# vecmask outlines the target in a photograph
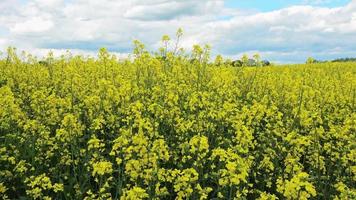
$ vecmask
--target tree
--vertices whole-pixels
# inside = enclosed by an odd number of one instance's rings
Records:
[[[307,61],[306,59],[306,64],[310,64],[318,62],[312,57],[308,57]]]
[[[272,64],[267,60],[263,60],[262,62],[262,66],[270,66]]]
[[[241,67],[243,63],[242,62],[241,60],[236,60],[232,61],[232,66],[235,67]]]

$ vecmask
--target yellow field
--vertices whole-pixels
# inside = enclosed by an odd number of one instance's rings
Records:
[[[135,49],[135,59],[121,61],[101,49],[98,59],[64,56],[58,60],[50,56],[42,63],[31,57],[20,60],[14,53],[0,61],[0,196],[5,199],[210,199],[356,199],[356,63],[332,63],[263,67],[233,67],[208,63],[205,52],[193,52],[195,60],[183,55],[172,55],[162,58],[149,54],[141,49]]]

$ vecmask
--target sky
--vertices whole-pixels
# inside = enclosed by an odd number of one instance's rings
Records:
[[[258,53],[265,59],[279,63],[302,63],[310,56],[320,60],[326,60],[344,57],[356,57],[356,0],[218,0],[99,0],[0,0],[0,51],[4,53],[8,46],[13,46],[20,50],[24,50],[40,57],[51,51],[56,55],[64,54],[69,49],[73,54],[96,55],[99,48],[106,47],[113,53],[123,57],[127,56],[133,49],[132,41],[137,39],[144,43],[149,51],[155,51],[161,46],[160,40],[163,35],[168,34],[173,39],[178,28],[182,28],[184,32],[180,45],[188,51],[195,44],[210,44],[212,48],[212,56],[219,54],[232,59],[238,59],[244,54],[252,55]]]

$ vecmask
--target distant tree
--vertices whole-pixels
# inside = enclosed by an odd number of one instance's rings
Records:
[[[229,58],[228,58],[224,60],[224,65],[228,66],[232,66],[233,61]]]
[[[50,64],[46,61],[40,60],[42,61],[38,61],[39,64],[43,66],[48,66]]]
[[[253,58],[249,58],[245,53],[241,58],[241,60],[237,60],[233,61],[233,66],[246,66],[250,67],[263,66],[268,66],[272,64],[267,60],[261,60],[261,58],[259,54],[255,54],[254,53]]]
[[[340,58],[332,60],[332,62],[356,62],[356,58]]]
[[[248,59],[247,66],[251,67],[258,66],[258,62],[257,64],[256,60],[252,59]]]
[[[241,60],[235,60],[233,61],[232,62],[232,66],[237,67],[241,67],[243,64]]]
[[[308,57],[306,61],[306,64],[310,64],[318,62],[315,60],[317,59],[315,59],[312,57]]]
[[[262,63],[262,66],[270,66],[271,64],[268,60],[264,60],[260,63]]]

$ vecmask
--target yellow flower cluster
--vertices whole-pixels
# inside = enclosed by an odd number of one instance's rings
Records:
[[[286,180],[284,183],[280,178],[277,182],[278,189],[277,190],[282,193],[288,199],[299,199],[304,200],[308,199],[312,196],[316,196],[316,192],[314,186],[310,183],[307,180],[309,176],[306,172],[302,172],[291,178],[293,179],[289,180]]]
[[[30,177],[25,179],[24,183],[28,183],[27,184],[28,189],[26,190],[26,194],[30,196],[31,198],[36,199],[53,199],[49,196],[44,194],[49,193],[50,193],[51,189],[54,193],[62,192],[64,191],[64,187],[62,183],[58,184],[59,183],[52,184],[50,178],[45,175],[47,174],[41,174],[41,175],[34,177],[36,176],[32,176]]]
[[[111,174],[113,170],[112,167],[112,163],[107,161],[99,161],[101,162],[93,163],[93,169],[92,174],[93,176],[98,175],[100,175]]]
[[[262,200],[291,199],[356,199],[356,152],[355,148],[356,134],[356,63],[331,63],[262,67],[233,67],[220,56],[215,63],[209,60],[210,47],[194,46],[192,54],[177,49],[172,52],[165,48],[154,54],[149,53],[140,42],[135,41],[135,49],[131,59],[120,60],[102,48],[97,58],[67,55],[57,58],[50,54],[40,62],[31,55],[17,56],[11,47],[5,60],[0,58],[0,199],[129,199],[258,199]],[[161,42],[165,45],[171,41],[166,35]]]

